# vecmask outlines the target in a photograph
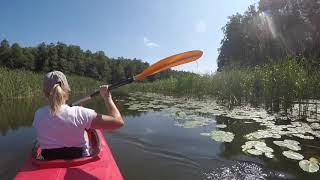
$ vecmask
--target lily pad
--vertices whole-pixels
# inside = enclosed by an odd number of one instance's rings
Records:
[[[256,155],[261,155],[264,153],[262,151],[255,149],[250,149],[245,152],[248,152],[249,154]]]
[[[319,169],[319,168],[318,164],[312,161],[305,160],[301,160],[299,163],[300,168],[305,171],[308,172],[313,173],[318,171]]]
[[[305,139],[313,140],[315,138],[312,136],[308,136],[301,134],[292,134],[292,135],[300,138]]]
[[[268,158],[272,159],[274,156],[271,152],[267,152],[269,153],[265,153],[265,156]]]
[[[297,160],[301,160],[305,157],[299,153],[292,151],[283,151],[282,154],[288,158],[291,159]]]
[[[273,143],[281,147],[285,147],[289,149],[294,151],[298,151],[302,149],[301,148],[299,145],[299,142],[292,140],[285,140],[283,141],[273,141]]]
[[[270,153],[274,152],[273,149],[265,145],[265,142],[263,146],[263,144],[257,144],[254,146],[255,148],[256,149],[266,153]]]
[[[320,124],[318,123],[313,123],[309,126],[313,129],[320,129]]]
[[[194,128],[206,125],[208,125],[208,124],[207,122],[199,121],[187,120],[189,121],[187,121],[180,125],[183,127],[186,128]]]
[[[310,163],[311,162],[315,162],[313,163],[319,164],[319,160],[316,158],[313,157],[309,158]]]
[[[242,151],[246,151],[253,148],[254,146],[255,145],[261,141],[247,141],[244,146],[243,144],[241,147],[242,147]]]
[[[221,142],[232,142],[232,139],[233,141],[235,135],[234,134],[230,132],[220,131],[212,131],[211,134],[211,138],[216,141]]]
[[[300,143],[300,142],[293,140],[285,139],[284,142],[288,144],[294,144],[299,145]]]
[[[266,157],[271,158],[275,157],[274,156],[273,153],[272,155],[273,149],[267,146],[265,142],[257,141],[249,141],[244,144],[246,145],[242,145],[242,151],[246,152],[253,155],[262,155],[264,153]]]
[[[216,127],[219,128],[226,128],[227,126],[228,125],[221,124],[217,124]]]
[[[208,133],[200,133],[200,135],[205,136],[210,136],[212,134]]]

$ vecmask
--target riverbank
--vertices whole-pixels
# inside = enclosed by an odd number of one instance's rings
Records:
[[[0,68],[0,100],[10,98],[19,98],[24,97],[22,98],[28,97],[42,95],[41,90],[42,92],[42,83],[43,73],[36,73],[31,71],[23,70],[11,70],[4,68]],[[90,92],[98,87],[102,84],[102,82],[89,78],[79,76],[75,75],[67,75],[68,81],[71,87],[73,92]]]
[[[241,68],[225,70],[214,74],[201,75],[189,74],[182,74],[173,78],[164,79],[151,82],[140,82],[127,85],[121,88],[122,91],[134,92],[138,91],[160,93],[166,95],[170,95],[190,97],[195,97],[201,99],[208,97],[216,99],[219,102],[230,107],[248,104],[261,107],[274,112],[291,110],[294,104],[305,104],[305,100],[320,100],[320,82],[317,80],[320,79],[320,72],[311,70],[298,59],[292,58],[288,58],[265,65],[248,68]],[[35,73],[30,71],[20,70],[11,70],[0,67],[0,99],[35,96],[41,94],[42,73]],[[99,86],[102,82],[89,78],[73,75],[67,75],[71,85],[73,92],[81,92],[88,93]]]
[[[169,79],[156,81],[151,83],[137,83],[129,86],[131,91],[143,91],[159,93],[170,95],[176,94],[177,95],[204,98],[207,96],[213,97],[219,101],[230,106],[236,106],[244,104],[250,104],[256,106],[263,106],[267,109],[272,111],[287,110],[297,103],[307,99],[320,99],[320,92],[317,90],[320,89],[320,82],[317,80],[320,79],[320,73],[316,71],[311,71],[300,63],[294,58],[288,58],[271,64],[270,64],[248,68],[242,68],[226,70],[212,74],[200,76],[187,75]]]

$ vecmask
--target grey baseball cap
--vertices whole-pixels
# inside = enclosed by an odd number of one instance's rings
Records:
[[[64,91],[71,91],[71,90],[66,77],[62,72],[58,71],[53,71],[46,74],[45,75],[43,81],[43,89],[45,94],[49,95],[51,91],[55,84],[59,84]]]

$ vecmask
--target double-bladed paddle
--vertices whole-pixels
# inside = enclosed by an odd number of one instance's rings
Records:
[[[133,82],[139,80],[141,80],[147,77],[163,71],[176,66],[194,61],[198,59],[202,56],[203,52],[199,50],[192,50],[194,51],[190,51],[174,55],[163,59],[150,66],[145,69],[140,73],[137,75],[110,85],[109,86],[109,90],[112,90],[119,87]],[[84,102],[89,100],[93,97],[99,94],[100,90],[98,90],[93,93],[73,103],[72,102],[72,106],[78,105]]]

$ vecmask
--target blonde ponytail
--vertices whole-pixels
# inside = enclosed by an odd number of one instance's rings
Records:
[[[49,102],[51,113],[53,116],[57,115],[58,111],[59,110],[61,105],[64,104],[68,97],[66,92],[61,88],[59,84],[55,84],[52,89],[49,95]]]

